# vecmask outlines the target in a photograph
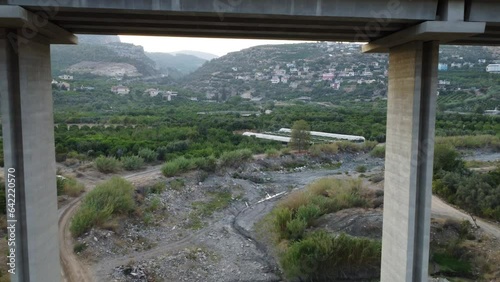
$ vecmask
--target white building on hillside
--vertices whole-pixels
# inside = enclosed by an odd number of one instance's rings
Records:
[[[156,89],[150,88],[152,89],[148,89],[144,92],[146,93],[151,97],[155,97],[159,95],[162,92],[158,89]]]
[[[129,87],[118,85],[120,86],[114,86],[111,88],[111,92],[121,95],[126,95],[130,93],[130,89]]]
[[[178,94],[177,92],[171,91],[167,91],[163,93],[163,98],[166,98],[168,102],[169,101],[172,101],[172,97],[176,97]]]
[[[64,74],[65,75],[61,75],[57,78],[64,80],[73,80],[73,76],[72,75],[68,75]]]

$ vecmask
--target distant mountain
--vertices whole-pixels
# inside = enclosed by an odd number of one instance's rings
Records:
[[[184,51],[171,52],[171,54],[182,54],[195,56],[203,59],[208,61],[220,57],[214,54],[204,52],[189,50],[182,50]]]
[[[110,35],[77,35],[79,40],[80,45],[81,44],[92,44],[96,45],[97,44],[101,45],[111,43],[120,43],[121,41],[119,37],[120,36]]]
[[[101,41],[93,39],[89,41],[83,40],[79,45],[56,45],[51,48],[52,58],[52,70],[55,75],[63,73],[91,74],[99,76],[150,76],[159,75],[159,71],[156,67],[155,62],[146,56],[142,46],[136,46],[132,44],[118,42],[111,40],[105,39]]]
[[[161,71],[166,73],[171,72],[175,70],[181,74],[185,75],[190,73],[194,71],[203,65],[207,60],[201,58],[196,56],[183,54],[155,53],[146,53],[147,56],[156,63],[156,65]]]
[[[201,52],[189,51],[183,51],[177,54],[161,53],[146,53],[143,47],[127,43],[121,43],[119,36],[79,35],[79,45],[55,45],[52,49],[52,67],[54,75],[57,76],[63,73],[71,73],[79,75],[87,75],[117,77],[123,76],[132,77],[153,77],[163,75],[167,75],[172,78],[177,79],[194,71],[203,65],[208,60],[198,56],[212,58],[217,56],[210,54]],[[195,55],[185,54],[183,52],[196,54]]]

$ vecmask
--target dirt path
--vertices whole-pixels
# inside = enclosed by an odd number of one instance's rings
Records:
[[[459,220],[468,220],[473,224],[471,217],[467,214],[452,206],[451,206],[440,199],[436,196],[433,195],[432,200],[432,215],[447,217]],[[477,218],[477,223],[479,227],[487,233],[495,237],[500,240],[500,227],[497,223],[488,222],[485,220]]]
[[[79,197],[76,198],[58,211],[59,219],[59,229],[58,234],[61,239],[60,244],[60,258],[62,267],[61,272],[62,281],[71,282],[90,282],[94,281],[92,275],[91,266],[86,265],[77,258],[73,250],[73,239],[69,229],[71,219],[79,206],[86,192]],[[122,176],[129,181],[139,181],[150,178],[159,173],[161,166],[156,166],[144,171]],[[91,184],[87,188],[87,192],[92,190],[95,186],[97,184],[95,180],[87,180],[87,184]]]
[[[144,251],[130,253],[125,256],[100,262],[95,268],[95,277],[98,278],[103,279],[108,276],[111,271],[115,268],[122,265],[127,265],[131,260],[136,261],[142,261],[157,257],[168,253],[172,253],[198,244],[202,238],[213,231],[219,229],[221,224],[225,224],[227,222],[223,221],[212,224],[198,231],[191,233],[180,240],[165,244],[158,245],[157,247]],[[246,239],[249,239],[248,235],[243,230],[246,228],[236,228],[243,222],[252,224],[270,211],[274,206],[276,201],[283,197],[287,193],[281,193],[280,195],[276,195],[273,197],[263,199],[245,208],[227,220],[232,222],[231,226],[232,226],[235,232]]]

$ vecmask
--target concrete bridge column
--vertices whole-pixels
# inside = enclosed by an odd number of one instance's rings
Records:
[[[415,41],[398,46],[390,48],[387,132],[385,173],[385,188],[383,222],[382,264],[381,281],[386,282],[416,282],[427,281],[428,271],[431,203],[436,102],[437,90],[437,72],[439,45],[436,41],[425,42]]]
[[[60,281],[61,274],[59,258],[58,227],[55,154],[54,143],[53,105],[51,83],[50,46],[42,41],[32,40],[17,40],[18,29],[0,29],[0,86],[5,166],[4,172],[6,176],[9,168],[14,168],[16,204],[15,208],[16,230],[16,274],[12,276],[12,281],[33,282],[38,281],[47,282]]]

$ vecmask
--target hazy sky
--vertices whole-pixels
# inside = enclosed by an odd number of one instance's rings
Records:
[[[186,50],[202,51],[220,56],[224,55],[230,52],[237,51],[254,46],[260,45],[275,44],[298,43],[302,41],[263,40],[237,39],[188,38],[182,37],[159,37],[137,36],[120,36],[121,42],[132,43],[136,45],[141,45],[149,52],[172,52]]]

